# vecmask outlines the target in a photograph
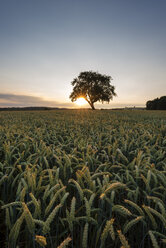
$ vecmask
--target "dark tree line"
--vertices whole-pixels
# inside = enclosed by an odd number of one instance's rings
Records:
[[[65,108],[47,107],[3,107],[5,108],[0,108],[0,111],[35,111],[50,110],[63,110],[67,108]]]
[[[166,96],[162,96],[162,97],[154,99],[155,100],[147,101],[146,105],[146,109],[149,110],[166,110]]]

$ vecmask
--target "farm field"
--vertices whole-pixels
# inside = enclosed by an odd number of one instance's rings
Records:
[[[1,238],[0,247],[19,248],[37,248],[41,247],[56,248],[68,247],[73,248],[151,248],[166,247],[166,118],[166,111],[155,111],[123,110],[119,111],[101,110],[92,111],[88,110],[58,110],[56,111],[36,111],[0,112],[0,232]]]

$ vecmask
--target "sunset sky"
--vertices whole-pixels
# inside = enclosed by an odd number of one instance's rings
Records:
[[[145,106],[147,100],[166,95],[166,0],[0,0],[0,107],[19,106],[38,106],[69,107],[73,108],[77,106],[69,100],[69,96],[72,90],[71,81],[78,76],[81,71],[86,71],[90,70],[109,75],[113,78],[112,84],[115,86],[118,97],[114,98],[110,103],[105,105],[97,104],[96,107],[101,108],[109,108],[131,106]]]

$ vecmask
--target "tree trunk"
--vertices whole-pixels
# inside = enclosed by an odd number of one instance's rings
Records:
[[[91,105],[92,110],[95,110],[94,103],[89,104]]]
[[[86,98],[85,99],[89,104],[91,106],[92,110],[95,110],[94,103],[89,100]]]

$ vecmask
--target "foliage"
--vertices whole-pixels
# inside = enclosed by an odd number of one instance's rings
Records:
[[[162,111],[100,111],[93,112],[86,110],[56,110],[58,111],[34,112],[0,112],[0,184],[1,188],[0,201],[1,208],[0,217],[1,247],[20,248],[25,247],[29,248],[50,247],[110,248],[129,247],[139,248],[152,247],[164,248],[166,239],[166,211],[165,207],[166,189],[166,113]]]
[[[147,101],[146,106],[147,110],[166,110],[166,96],[162,96],[162,97],[154,99],[155,100]]]
[[[113,98],[113,96],[116,96],[115,89],[115,87],[110,84],[111,79],[112,80],[111,76],[103,75],[97,72],[87,71],[79,73],[79,76],[72,81],[73,91],[70,96],[71,100],[71,101],[75,101],[79,98],[82,97],[88,102],[92,109],[95,109],[94,104],[95,102],[99,101],[103,103],[105,101],[109,103]]]

